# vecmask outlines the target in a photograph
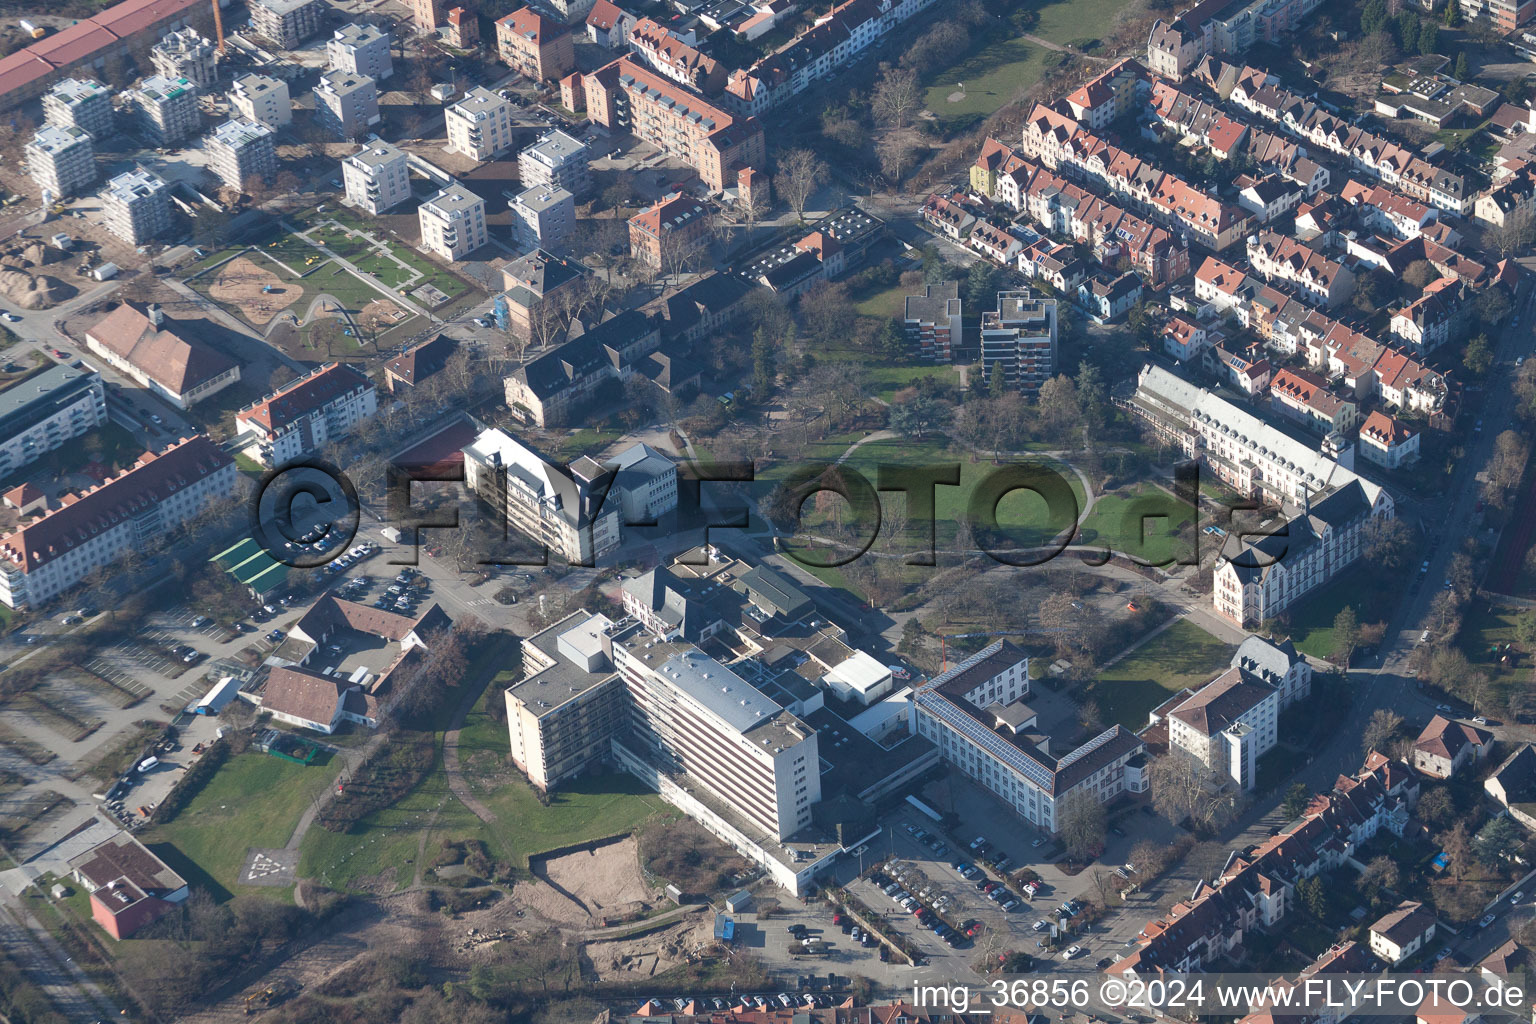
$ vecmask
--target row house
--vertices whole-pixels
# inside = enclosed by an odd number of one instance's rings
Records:
[[[968,246],[992,260],[1005,266],[1012,266],[1017,257],[1024,247],[1024,242],[1006,230],[983,221],[977,223],[966,240]]]
[[[789,100],[816,82],[831,77],[837,69],[855,59],[877,41],[920,12],[933,5],[938,0],[846,0],[833,8],[810,28],[748,68],[737,69],[729,75],[721,100],[741,116],[755,116]]]
[[[1320,5],[1321,0],[1202,0],[1173,18],[1154,21],[1147,46],[1147,65],[1155,74],[1177,81],[1189,75],[1211,55],[1242,53],[1256,42],[1274,43],[1284,39],[1297,29],[1304,18]]]
[[[1010,150],[996,139],[988,139],[971,170],[973,188],[996,202],[1016,210],[1047,231],[1071,236],[1093,249],[1095,259],[1109,267],[1133,269],[1155,288],[1163,288],[1187,274],[1189,269],[1188,246],[1172,232],[1095,195]],[[1138,176],[1143,165],[1128,153],[1119,150],[1112,166],[1105,166],[1097,156],[1094,165],[1099,173]],[[1033,278],[1031,269],[1020,262],[1020,269]]]
[[[1304,194],[1303,190],[1294,183],[1285,181],[1276,174],[1256,179],[1244,178],[1237,201],[1237,205],[1253,214],[1259,224],[1267,224],[1288,215],[1300,202]]]
[[[1297,287],[1304,297],[1323,307],[1330,308],[1348,299],[1354,290],[1354,275],[1348,268],[1295,240],[1271,231],[1248,238],[1247,254],[1254,271],[1266,279],[1286,281]]]
[[[1282,369],[1270,382],[1269,391],[1272,408],[1283,417],[1290,419],[1319,434],[1348,433],[1361,421],[1356,402],[1331,394],[1326,380],[1314,373],[1304,370]]]
[[[1089,264],[1078,257],[1074,247],[1042,237],[1027,245],[1018,255],[1017,266],[1021,273],[1031,281],[1038,280],[1049,284],[1059,294],[1074,293],[1090,272]]]
[[[1268,389],[1274,372],[1273,365],[1266,359],[1251,353],[1234,351],[1221,344],[1214,344],[1203,353],[1202,364],[1207,372],[1235,390],[1251,397],[1261,394]]]
[[[1490,227],[1501,228],[1517,218],[1529,218],[1536,209],[1536,170],[1527,166],[1476,199],[1473,209],[1473,218]]]
[[[1379,185],[1370,188],[1351,179],[1340,192],[1340,199],[1361,212],[1363,224],[1371,230],[1401,240],[1417,237],[1438,220],[1438,210]]]
[[[1075,119],[1095,130],[1101,129],[1118,118],[1135,109],[1140,94],[1147,89],[1150,77],[1145,67],[1132,58],[1125,58],[1069,94],[1064,101]]]
[[[1394,313],[1390,321],[1390,330],[1393,335],[1409,345],[1418,353],[1425,353],[1461,336],[1466,320],[1463,313],[1472,296],[1458,278],[1444,277],[1428,284],[1418,299]]]
[[[1352,393],[1361,401],[1374,397],[1399,409],[1427,414],[1439,412],[1445,407],[1452,386],[1450,378],[1419,363],[1402,352],[1388,347],[1342,324],[1335,323],[1322,338],[1308,343],[1306,353],[1309,365]]]
[[[1261,85],[1251,80],[1235,85],[1228,98],[1237,105],[1283,127],[1288,132],[1347,159],[1353,167],[1445,212],[1466,213],[1471,204],[1464,177],[1433,165],[1391,139],[1356,127],[1310,100],[1285,90],[1272,79]]]
[[[1263,935],[1278,926],[1295,903],[1295,887],[1302,881],[1345,865],[1358,847],[1384,829],[1399,834],[1418,793],[1418,783],[1407,766],[1371,750],[1360,770],[1353,776],[1340,775],[1329,793],[1315,797],[1299,819],[1257,845],[1231,853],[1214,880],[1198,882],[1190,897],[1175,904],[1162,918],[1149,922],[1136,939],[1137,948],[1109,968],[1109,974],[1128,977],[1197,971],[1220,958],[1239,954],[1247,937]],[[1318,963],[1360,967],[1371,966],[1359,956],[1328,956]]]
[[[1179,315],[1172,315],[1165,324],[1160,336],[1163,352],[1179,363],[1187,363],[1201,358],[1216,342],[1215,337],[1219,337],[1220,331],[1198,320]]]
[[[706,96],[716,95],[724,86],[727,72],[718,62],[675,36],[664,26],[649,18],[643,18],[636,23],[629,36],[629,43],[632,50],[654,69],[677,83],[687,86]]]
[[[1064,174],[1094,179],[1118,195],[1128,198],[1137,209],[1145,210],[1170,229],[1193,238],[1211,250],[1220,251],[1236,243],[1248,230],[1249,219],[1243,211],[1194,187],[1187,182],[1085,132],[1070,117],[1039,104],[1024,123],[1021,149],[1024,155]]]
[[[977,222],[977,218],[967,210],[959,199],[934,194],[929,196],[921,210],[923,220],[946,237],[957,242],[966,237]]]

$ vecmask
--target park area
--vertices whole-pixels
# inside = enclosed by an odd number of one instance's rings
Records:
[[[1149,712],[1182,689],[1198,687],[1228,667],[1235,648],[1217,639],[1187,619],[1178,619],[1170,626],[1101,671],[1097,679],[1086,687],[1084,698],[1097,704],[1106,722],[1119,724],[1134,731],[1146,726]]]
[[[272,344],[297,359],[365,359],[375,351],[392,351],[425,328],[425,317],[416,311],[431,312],[478,301],[482,294],[466,281],[345,210],[322,213],[307,211],[268,229],[267,235],[201,255],[188,269],[187,284],[245,321]]]

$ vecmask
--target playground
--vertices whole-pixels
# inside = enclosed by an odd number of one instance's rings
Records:
[[[238,310],[244,318],[254,326],[266,325],[277,314],[297,301],[304,292],[302,284],[284,281],[274,272],[261,266],[244,256],[238,256],[221,266],[208,284],[208,293],[215,301]]]

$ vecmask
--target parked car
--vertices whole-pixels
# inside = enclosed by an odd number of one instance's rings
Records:
[[[212,620],[207,616],[199,615],[192,620],[191,625],[194,628],[201,628],[209,624]]]
[[[1075,958],[1084,952],[1083,946],[1073,945],[1066,950],[1064,954],[1065,959],[1070,960]]]

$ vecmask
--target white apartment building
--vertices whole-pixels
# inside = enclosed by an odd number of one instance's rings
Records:
[[[557,184],[579,198],[591,185],[589,166],[590,152],[586,145],[563,131],[554,130],[520,152],[518,158],[520,179],[525,187],[549,187]]]
[[[377,82],[392,76],[391,35],[377,25],[352,23],[335,30],[333,37],[327,44],[327,54],[330,68],[372,78]]]
[[[1230,778],[1245,790],[1255,788],[1259,758],[1276,743],[1280,703],[1279,690],[1235,666],[1198,689],[1167,712],[1170,747],[1193,757],[1220,775]]]
[[[467,489],[504,517],[509,527],[526,538],[553,551],[572,564],[591,565],[619,546],[622,502],[609,496],[614,473],[589,458],[581,458],[568,467],[558,466],[498,428],[482,432],[472,444],[463,449]]]
[[[0,601],[14,609],[38,607],[77,584],[98,569],[112,565],[130,552],[143,550],[215,500],[232,497],[239,477],[233,459],[205,435],[197,435],[158,453],[144,453],[131,468],[78,495],[76,499],[0,539]]]
[[[151,62],[157,73],[172,80],[186,78],[200,89],[211,89],[217,82],[217,53],[214,43],[201,35],[192,27],[169,33],[150,50]]]
[[[260,123],[231,120],[217,127],[205,140],[205,147],[210,153],[209,169],[228,187],[240,190],[246,180],[253,176],[268,180],[276,173],[276,159],[272,129]]]
[[[529,248],[552,248],[571,231],[575,223],[574,196],[562,187],[551,188],[530,188],[519,194],[512,203],[514,237],[518,245]]]
[[[253,31],[284,49],[292,49],[321,31],[323,17],[330,7],[322,0],[251,0],[249,10]]]
[[[1278,692],[1280,709],[1310,695],[1313,672],[1310,662],[1295,647],[1289,639],[1279,642],[1257,635],[1250,635],[1239,646],[1229,665],[1275,688]]]
[[[97,174],[91,135],[78,127],[44,124],[24,148],[27,172],[52,201],[72,195],[95,181]]]
[[[482,86],[476,86],[457,102],[445,108],[448,150],[482,161],[492,159],[509,150],[513,143],[512,115],[513,105],[508,99]]]
[[[115,235],[131,245],[140,245],[159,236],[170,227],[170,207],[169,190],[163,179],[141,167],[112,178],[101,194],[104,225]]]
[[[732,812],[770,839],[783,840],[811,823],[811,807],[822,799],[818,743],[816,731],[725,665],[690,644],[655,642],[638,635],[628,644],[614,644],[612,657],[632,701],[630,731],[624,738],[624,767],[678,770],[706,789]]]
[[[344,364],[328,363],[240,411],[236,417],[237,435],[246,454],[265,467],[277,467],[319,450],[332,439],[345,436],[375,414],[377,407],[376,387],[367,376]]]
[[[23,378],[0,391],[0,475],[7,475],[106,421],[105,394],[100,374],[85,362],[77,361],[70,364],[52,364],[36,375]]]
[[[93,140],[99,140],[113,134],[115,117],[111,99],[111,91],[104,85],[94,80],[67,78],[54,85],[43,97],[43,107],[46,123],[54,125],[77,128],[89,134]]]
[[[368,127],[381,121],[377,87],[372,78],[345,71],[334,70],[323,73],[314,90],[316,122],[343,139],[354,139]]]
[[[408,156],[404,151],[387,142],[380,140],[365,145],[342,162],[343,180],[347,202],[376,215],[394,207],[411,197],[408,169]]]
[[[139,126],[148,140],[160,147],[172,146],[197,133],[201,123],[197,99],[197,87],[188,79],[170,79],[157,75],[145,79],[130,93],[138,118]]]
[[[292,103],[288,86],[285,81],[260,74],[248,73],[237,78],[228,94],[231,105],[241,118],[249,122],[261,124],[273,129],[285,127],[292,122]]]
[[[422,239],[422,249],[450,262],[456,261],[488,243],[489,239],[485,218],[485,201],[459,184],[455,183],[443,189],[419,207],[418,213]]]
[[[940,674],[915,692],[912,707],[912,730],[935,744],[944,760],[997,795],[1024,819],[1049,832],[1057,832],[1060,809],[1080,793],[1106,804],[1122,792],[1144,792],[1147,786],[1143,741],[1117,724],[1077,747],[1054,752],[1051,738],[1036,734],[1037,715],[1024,701],[1029,693],[1028,655],[1008,641],[998,641]]]

